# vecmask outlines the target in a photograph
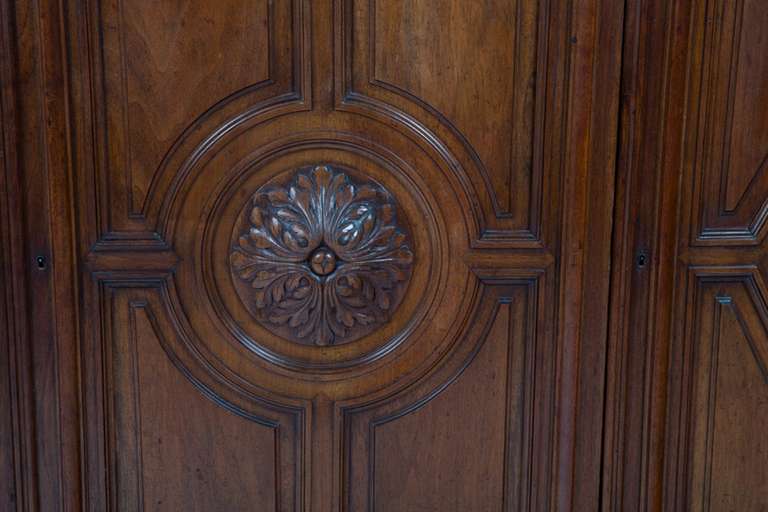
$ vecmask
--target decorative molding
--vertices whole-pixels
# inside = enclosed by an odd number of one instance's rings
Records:
[[[750,169],[751,180],[737,196],[730,197],[729,190],[733,176],[732,147],[734,139],[734,129],[746,122],[737,115],[737,103],[742,96],[738,85],[749,63],[741,54],[749,46],[745,40],[750,29],[760,28],[757,22],[749,23],[744,0],[725,2],[721,0],[708,3],[705,13],[699,15],[696,28],[699,33],[694,35],[700,42],[691,53],[701,55],[700,59],[691,58],[691,74],[694,78],[691,91],[690,118],[695,120],[689,142],[695,149],[692,159],[694,179],[699,193],[694,194],[692,245],[757,245],[763,240],[768,216],[768,203],[765,199],[765,190],[768,185],[768,156],[762,152],[757,167]],[[760,90],[761,83],[750,82],[751,89]],[[752,12],[753,18],[759,14]]]
[[[445,295],[452,281],[456,290],[469,284],[467,270],[460,260],[460,251],[449,251],[446,224],[441,212],[448,210],[457,214],[466,210],[459,190],[455,203],[445,187],[441,199],[434,198],[424,178],[433,175],[437,181],[450,173],[426,160],[406,161],[397,155],[420,155],[404,137],[404,146],[392,149],[380,145],[381,137],[363,138],[344,132],[315,132],[295,133],[263,144],[245,155],[234,155],[226,162],[218,162],[215,167],[193,169],[188,176],[189,182],[179,186],[201,200],[178,202],[168,210],[168,236],[179,255],[192,255],[181,258],[174,274],[171,299],[180,301],[178,311],[195,325],[193,329],[203,344],[216,345],[217,351],[236,346],[246,360],[254,355],[268,362],[273,372],[290,372],[291,386],[301,380],[313,384],[305,390],[311,397],[317,394],[316,378],[318,373],[362,392],[360,385],[351,381],[379,370],[384,371],[407,345],[418,345],[424,352],[418,357],[411,354],[414,365],[433,352],[426,347],[444,342],[445,336],[439,334],[444,326],[424,327],[437,315],[466,303],[462,293]],[[400,223],[408,220],[409,247],[413,252],[414,263],[406,294],[387,324],[354,342],[317,349],[310,339],[303,343],[289,342],[289,334],[270,335],[267,327],[255,320],[236,290],[237,285],[243,287],[249,301],[253,299],[253,288],[232,273],[229,255],[241,234],[250,231],[249,213],[243,213],[253,195],[268,182],[288,188],[295,169],[312,169],[316,162],[333,162],[334,167],[363,182],[373,179],[397,198],[397,218]],[[217,337],[210,329],[231,333],[231,337]],[[193,229],[182,219],[197,219],[197,229]],[[212,173],[227,169],[225,177],[217,180]],[[465,225],[455,220],[451,229],[458,231]],[[191,284],[204,282],[205,294]],[[198,322],[210,313],[214,322]],[[387,372],[387,382],[397,375]]]
[[[482,284],[473,314],[468,318],[460,336],[436,366],[434,373],[395,393],[390,393],[375,401],[368,397],[354,403],[338,404],[342,418],[344,455],[343,495],[348,509],[373,509],[376,502],[376,437],[378,428],[425,408],[437,398],[459,384],[487,343],[503,308],[508,308],[507,314],[517,307],[525,318],[524,324],[516,325],[509,318],[505,340],[508,345],[508,358],[506,362],[506,407],[504,431],[505,444],[503,492],[504,510],[532,510],[538,498],[530,484],[538,472],[550,473],[547,454],[552,448],[550,441],[555,385],[543,382],[535,395],[531,384],[536,374],[550,370],[551,360],[542,359],[539,354],[554,349],[549,345],[554,341],[540,329],[546,313],[540,310],[546,291],[542,285],[546,274],[543,270],[517,271],[490,269],[474,269],[474,273]],[[353,452],[354,447],[364,447],[364,452]],[[520,395],[513,395],[513,387],[520,391]],[[514,339],[514,334],[523,335],[523,339]]]
[[[343,344],[354,340],[387,322],[401,301],[409,280],[413,263],[413,255],[407,230],[398,223],[396,203],[388,191],[374,182],[357,183],[344,173],[325,165],[296,171],[288,186],[265,185],[256,192],[241,213],[233,233],[230,263],[238,294],[249,311],[266,327],[298,343],[321,345]]]
[[[87,221],[90,245],[96,250],[121,250],[127,246],[144,245],[150,250],[168,249],[162,238],[162,227],[157,224],[163,204],[179,170],[189,160],[197,158],[227,134],[254,118],[259,122],[306,108],[310,101],[303,96],[309,85],[308,25],[308,7],[300,0],[290,0],[284,4],[267,2],[266,28],[268,43],[265,54],[269,76],[254,78],[252,83],[230,91],[191,115],[164,148],[141,197],[135,195],[131,182],[128,99],[126,89],[122,3],[111,5],[90,1],[69,14],[67,30],[72,35],[70,68],[74,77],[73,114],[80,133],[103,134],[95,137],[82,137],[79,154],[92,156],[77,164],[90,172],[82,173],[83,189],[92,196],[83,195],[92,205],[84,211],[96,211]]]
[[[250,390],[235,385],[224,376],[198,360],[193,351],[189,351],[183,332],[178,332],[170,325],[155,291],[124,288],[120,282],[115,286],[103,282],[99,287],[103,296],[105,323],[125,325],[124,329],[109,329],[104,339],[98,342],[95,349],[106,357],[99,364],[104,366],[86,368],[87,372],[103,373],[108,391],[104,390],[103,406],[106,421],[104,425],[94,419],[87,425],[92,430],[92,442],[104,443],[102,447],[89,453],[105,453],[110,467],[117,468],[117,474],[104,479],[104,500],[123,486],[130,491],[122,496],[141,504],[141,494],[143,463],[141,452],[141,393],[139,375],[140,352],[143,346],[136,319],[140,313],[151,329],[153,340],[145,339],[143,343],[157,343],[168,359],[168,363],[178,371],[180,379],[187,381],[203,398],[221,408],[221,414],[232,414],[273,431],[275,446],[275,459],[274,475],[276,486],[275,495],[280,510],[300,509],[303,505],[302,485],[305,450],[303,439],[306,417],[306,406],[279,404],[253,394]],[[91,459],[92,471],[103,472],[102,461]],[[126,400],[116,400],[114,392],[122,393]],[[93,489],[95,496],[103,489]],[[119,465],[114,457],[120,457]]]
[[[514,225],[517,219],[492,183],[489,166],[484,163],[472,142],[446,115],[414,93],[376,77],[374,48],[375,34],[376,4],[375,0],[361,0],[359,5],[352,0],[340,0],[337,4],[337,15],[341,21],[337,36],[339,51],[336,76],[337,91],[336,106],[338,110],[353,111],[401,125],[418,139],[434,148],[452,167],[473,199],[473,213],[478,224],[473,246],[479,248],[540,248],[547,245],[548,233],[542,232],[547,205],[541,199],[546,194],[556,193],[554,185],[558,181],[546,179],[549,165],[545,157],[548,142],[542,134],[546,118],[554,118],[566,108],[565,95],[547,81],[547,75],[561,73],[549,56],[553,42],[559,35],[564,41],[569,30],[565,25],[552,27],[553,7],[546,1],[536,9],[533,31],[535,35],[533,78],[515,86],[515,91],[532,86],[530,130],[532,167],[529,186],[519,188],[511,193],[524,193],[531,199],[526,226]],[[356,41],[358,35],[355,31],[366,31],[361,37],[362,44]],[[554,101],[555,107],[545,108],[545,101]],[[514,57],[517,64],[521,58],[516,48]],[[512,169],[508,169],[507,182],[511,182]],[[522,4],[515,7],[518,14],[524,9]],[[564,136],[552,140],[565,141]],[[360,16],[363,21],[359,23],[355,16]]]
[[[743,352],[754,359],[758,376],[768,385],[768,349],[764,335],[768,330],[767,288],[761,273],[754,266],[741,266],[711,266],[689,267],[687,273],[684,313],[688,321],[672,349],[675,354],[671,371],[676,377],[671,384],[669,409],[670,427],[667,449],[669,454],[668,471],[679,478],[668,483],[668,497],[665,506],[678,509],[707,510],[712,499],[712,486],[721,475],[713,474],[713,466],[715,422],[719,403],[728,403],[728,396],[718,396],[717,390],[721,375],[737,371],[733,365],[721,367],[721,358],[733,353],[733,347],[720,346],[726,342],[733,342],[735,333],[726,330],[725,314],[729,314],[747,345]]]
[[[75,352],[79,339],[78,277],[73,248],[76,233],[71,223],[72,205],[68,180],[73,173],[68,135],[69,131],[67,55],[60,46],[65,38],[61,27],[62,4],[19,1],[0,5],[0,68],[5,169],[0,180],[0,210],[8,208],[7,213],[0,212],[0,244],[10,239],[10,254],[4,256],[2,274],[11,273],[4,289],[14,324],[7,332],[11,346],[7,354],[13,358],[13,367],[3,377],[11,380],[13,410],[7,410],[7,418],[12,421],[13,442],[2,448],[14,457],[16,473],[8,483],[15,486],[14,493],[0,497],[0,510],[61,510],[82,508],[79,456],[79,391],[76,376],[79,359]],[[5,508],[5,499],[12,497],[15,503]]]

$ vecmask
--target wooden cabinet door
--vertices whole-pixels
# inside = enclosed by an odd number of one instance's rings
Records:
[[[750,1],[687,1],[638,3],[628,10],[624,70],[623,139],[617,202],[626,204],[615,223],[627,227],[615,237],[613,338],[606,427],[604,504],[609,510],[722,511],[768,511],[768,337],[766,223],[768,197],[768,2]]]
[[[691,42],[688,48],[689,68],[695,77],[689,82],[691,100],[686,106],[688,115],[696,121],[682,133],[684,156],[683,179],[689,181],[681,196],[679,279],[680,286],[675,298],[674,340],[671,347],[670,415],[667,450],[666,497],[667,506],[696,510],[768,510],[768,438],[764,429],[768,419],[768,318],[766,278],[766,215],[768,211],[768,39],[764,36],[768,20],[768,4],[753,1],[727,2],[717,1],[691,8]]]
[[[22,510],[161,511],[440,511],[595,510],[598,505],[623,4],[607,0],[218,0],[87,0],[68,2],[22,0],[2,6],[5,54],[4,83],[6,188],[25,208],[4,208],[3,235],[9,246],[7,273],[23,323],[11,326],[7,365],[16,377],[10,407],[16,473],[7,501]],[[729,307],[722,306],[723,325],[739,326]],[[732,284],[746,302],[750,288]]]

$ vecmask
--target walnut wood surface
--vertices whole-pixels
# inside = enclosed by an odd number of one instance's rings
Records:
[[[221,510],[334,511],[757,511],[767,509],[768,295],[765,243],[768,215],[768,8],[761,0],[541,0],[276,0],[270,1],[20,0],[0,3],[2,162],[0,185],[0,331],[0,510]]]
[[[625,45],[622,112],[622,142],[618,167],[617,226],[623,226],[614,239],[611,340],[606,418],[604,510],[762,510],[768,508],[765,435],[757,432],[768,418],[768,318],[766,285],[765,214],[768,201],[766,182],[768,79],[766,72],[768,6],[764,2],[748,1],[637,2],[627,13],[629,31]],[[645,265],[638,265],[640,256],[647,255]]]

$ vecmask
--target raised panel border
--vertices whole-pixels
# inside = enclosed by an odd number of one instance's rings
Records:
[[[374,484],[375,442],[376,428],[380,426],[424,407],[459,380],[483,347],[500,309],[524,296],[527,322],[525,328],[526,338],[515,345],[525,347],[522,382],[524,390],[521,409],[526,412],[520,419],[519,446],[515,447],[510,432],[510,419],[507,415],[505,434],[504,510],[541,510],[550,501],[546,486],[533,486],[535,478],[553,473],[551,453],[554,445],[554,417],[555,383],[546,377],[552,375],[554,362],[546,354],[553,353],[552,340],[542,327],[548,314],[545,302],[544,273],[519,271],[488,272],[478,269],[482,284],[482,300],[468,326],[472,326],[458,342],[448,361],[437,366],[425,378],[407,389],[372,402],[337,404],[337,413],[340,417],[342,434],[341,445],[342,496],[348,497],[342,506],[343,510],[354,510],[352,492],[365,492],[366,510],[373,511],[375,507]],[[366,473],[367,488],[363,490],[351,483],[350,466],[352,460],[355,425],[362,421],[367,453],[363,459],[358,452],[354,458],[361,460]],[[511,464],[518,465],[520,481],[513,482]],[[511,454],[514,448],[518,450],[520,457],[514,462]],[[508,411],[511,397],[507,395],[506,399]],[[511,492],[516,485],[518,492]]]
[[[713,1],[701,6],[691,38],[693,42],[689,73],[693,75],[689,96],[691,116],[695,120],[690,143],[694,147],[692,156],[694,180],[692,227],[692,245],[710,246],[715,245],[758,245],[765,239],[768,216],[768,199],[763,199],[761,205],[746,219],[742,210],[746,198],[758,182],[768,188],[768,153],[739,200],[735,209],[728,209],[724,202],[730,166],[727,162],[734,119],[733,113],[738,64],[732,60],[737,58],[741,42],[745,0],[725,1]],[[738,218],[737,225],[719,227],[714,224]],[[730,19],[730,37],[726,39],[727,34],[726,19]]]
[[[368,44],[371,49],[367,66],[369,71],[368,84],[373,87],[385,89],[408,100],[428,112],[448,128],[462,143],[469,151],[476,165],[481,172],[485,187],[489,194],[493,211],[497,219],[513,218],[511,212],[503,207],[496,191],[491,183],[489,170],[471,144],[454,123],[430,104],[407,90],[376,76],[375,44],[376,36],[376,0],[368,0],[370,15]],[[536,10],[536,26],[537,42],[534,50],[536,63],[534,75],[536,76],[533,98],[534,109],[532,123],[534,154],[538,156],[533,167],[538,171],[533,177],[530,188],[532,203],[530,210],[532,216],[528,231],[535,235],[541,206],[541,174],[542,169],[541,148],[543,121],[545,106],[541,100],[546,77],[546,49],[548,23],[546,15],[549,9],[549,1],[544,1]],[[516,15],[514,32],[516,37],[514,61],[519,62],[519,45],[522,16],[521,11],[525,0],[514,0]],[[516,87],[507,100],[514,106],[520,97],[525,96]],[[511,180],[512,163],[507,170],[508,184]],[[514,124],[514,108],[510,120],[510,124]],[[511,73],[514,79],[516,69],[512,68]],[[512,141],[510,141],[510,152],[512,147]]]
[[[739,295],[755,309],[765,334],[768,335],[768,288],[759,270],[752,265],[742,266],[692,266],[687,269],[687,274],[680,298],[679,311],[685,320],[681,323],[677,337],[679,341],[671,347],[672,359],[668,414],[669,424],[666,445],[664,489],[664,504],[671,510],[689,510],[695,499],[706,503],[710,480],[705,476],[700,495],[695,497],[693,488],[695,469],[693,465],[694,446],[693,429],[695,406],[697,369],[695,363],[700,349],[698,342],[706,343],[712,354],[720,337],[716,335],[722,308],[728,307],[733,309],[768,384],[768,371],[765,366],[768,359],[768,349],[760,351],[754,342],[753,333],[746,327],[734,296]],[[709,319],[701,319],[704,296],[703,287],[719,286],[719,291],[710,292],[715,314]],[[701,340],[702,320],[713,323],[712,339]],[[712,362],[707,373],[710,387],[717,370],[716,362]],[[705,468],[698,468],[706,473],[712,458],[705,453]],[[707,410],[711,412],[714,396],[708,393]],[[710,450],[710,440],[704,445]],[[710,416],[708,430],[712,429]]]
[[[294,111],[307,109],[312,102],[305,95],[310,83],[309,26],[309,7],[305,0],[287,0],[286,9],[291,27],[289,35],[292,61],[283,64],[274,56],[277,40],[273,2],[269,2],[270,61],[268,78],[258,81],[217,101],[189,123],[167,150],[155,172],[142,207],[136,212],[130,206],[128,177],[121,171],[125,166],[116,166],[110,160],[107,134],[100,138],[94,134],[107,133],[106,89],[104,71],[101,10],[97,0],[90,0],[66,10],[66,27],[70,35],[67,64],[71,82],[71,98],[74,135],[72,141],[75,167],[78,171],[77,198],[83,204],[82,223],[88,236],[83,236],[86,250],[167,250],[168,246],[158,231],[157,220],[166,188],[170,186],[175,168],[217,142],[223,134],[234,129],[243,122],[256,116],[268,119]]]
[[[558,200],[553,199],[545,210],[542,199],[546,195],[556,198],[562,185],[549,169],[556,169],[565,138],[559,131],[564,123],[550,122],[566,111],[568,83],[549,84],[547,78],[550,74],[559,76],[568,75],[560,66],[564,66],[566,60],[553,58],[556,52],[569,52],[568,37],[572,27],[564,28],[572,22],[572,18],[561,13],[550,13],[551,7],[546,1],[538,15],[538,22],[534,119],[534,165],[532,169],[530,223],[526,229],[511,229],[504,221],[510,217],[504,214],[491,184],[489,174],[476,151],[462,133],[437,110],[406,91],[376,79],[372,74],[372,51],[368,51],[362,72],[356,68],[362,64],[354,58],[353,0],[337,0],[337,15],[340,20],[337,39],[339,49],[336,59],[336,108],[380,117],[387,122],[394,122],[410,131],[412,135],[427,141],[445,156],[473,196],[473,213],[478,224],[476,238],[471,242],[474,248],[545,248],[555,235],[543,231],[548,219],[557,217]],[[544,123],[552,125],[552,134],[545,137],[543,131]],[[552,111],[545,111],[544,104],[553,104]],[[560,144],[561,149],[547,149],[552,144]],[[374,0],[359,0],[369,2],[369,11],[373,8]],[[553,31],[551,25],[559,25],[559,30]],[[564,12],[574,6],[570,5],[562,8]],[[368,33],[369,42],[376,35]]]
[[[183,334],[165,318],[158,293],[162,291],[168,276],[161,272],[122,274],[94,272],[94,290],[101,306],[98,324],[89,326],[94,334],[85,338],[85,355],[82,380],[98,384],[84,390],[84,427],[87,448],[84,466],[88,481],[87,509],[92,510],[117,510],[117,504],[124,504],[114,492],[117,487],[117,472],[125,462],[114,460],[117,427],[110,392],[114,388],[111,367],[111,353],[117,336],[131,336],[135,334],[134,322],[136,310],[140,309],[144,311],[163,350],[182,378],[190,382],[203,397],[230,413],[274,430],[277,444],[276,491],[277,509],[302,510],[306,499],[304,462],[309,459],[309,445],[312,439],[305,430],[311,420],[310,405],[303,403],[281,404],[266,400],[249,390],[235,384],[201,361],[192,348],[183,339]],[[135,481],[136,496],[141,496],[141,485]],[[284,472],[285,465],[292,467],[292,471]],[[124,316],[127,322],[121,321],[117,315]],[[135,340],[129,340],[128,344],[136,345]],[[287,488],[292,490],[288,493],[280,491]],[[130,501],[131,495],[122,497]],[[182,348],[170,346],[180,344]]]

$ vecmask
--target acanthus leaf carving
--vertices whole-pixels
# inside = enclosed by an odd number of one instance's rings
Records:
[[[261,323],[282,335],[302,344],[327,345],[346,343],[365,335],[388,320],[401,300],[411,274],[413,255],[406,230],[398,223],[396,202],[385,188],[374,182],[356,183],[345,173],[325,166],[297,171],[287,186],[266,185],[256,192],[243,212],[237,225],[246,228],[233,234],[234,241],[230,257],[231,270],[238,281],[248,283],[249,287],[238,287],[238,292],[247,307]]]

